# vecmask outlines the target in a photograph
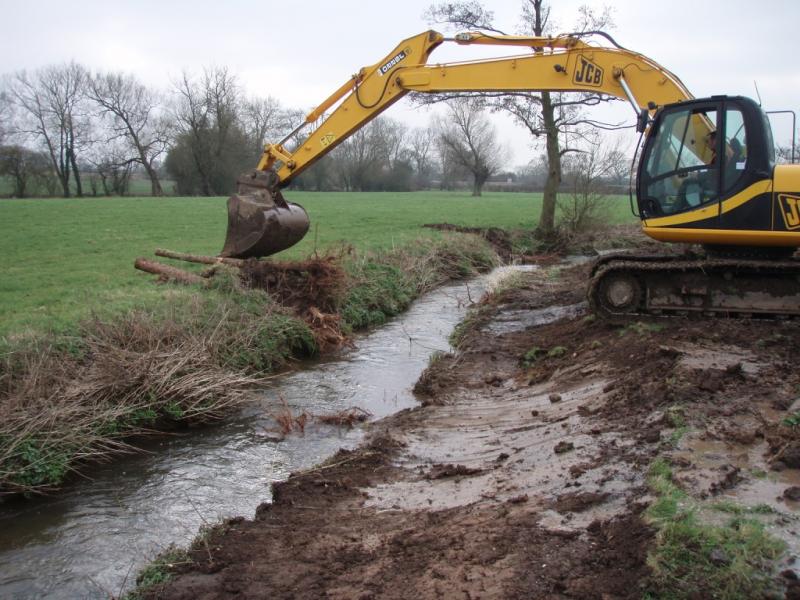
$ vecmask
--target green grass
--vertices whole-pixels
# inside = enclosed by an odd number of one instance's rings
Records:
[[[202,254],[216,254],[222,247],[227,222],[225,198],[90,198],[18,200],[0,200],[1,246],[4,268],[0,283],[0,336],[30,328],[63,330],[89,311],[126,310],[161,297],[164,292],[152,284],[150,277],[132,269],[137,256],[150,256],[157,247]],[[465,193],[431,192],[401,193],[335,193],[289,192],[286,197],[305,206],[311,218],[311,230],[302,242],[278,256],[292,259],[345,242],[361,250],[389,249],[423,236],[438,237],[438,232],[421,228],[421,224],[444,221],[460,225],[531,229],[537,221],[542,196],[535,194],[489,193],[477,199]],[[620,196],[609,216],[609,222],[631,222],[627,200]]]
[[[698,515],[700,504],[685,493],[673,482],[671,469],[663,459],[657,459],[650,467],[648,483],[657,498],[646,511],[646,517],[657,529],[656,543],[649,553],[648,564],[653,572],[646,599],[676,599],[708,598],[732,600],[744,600],[752,598],[766,598],[773,589],[772,571],[774,563],[784,551],[785,544],[767,534],[763,524],[755,518],[744,518],[744,514],[761,515],[764,507],[748,510],[743,507],[739,509],[732,503],[711,505],[718,510],[736,515],[722,525],[706,524]]]

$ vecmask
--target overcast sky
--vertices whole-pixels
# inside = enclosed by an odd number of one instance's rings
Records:
[[[3,0],[3,33],[0,37],[0,72],[5,73],[73,60],[93,69],[130,71],[146,83],[166,89],[182,70],[199,71],[205,66],[228,66],[250,94],[271,95],[287,106],[312,109],[360,67],[374,63],[405,38],[435,26],[422,17],[431,0],[392,2],[356,0],[297,0],[290,2],[231,0],[150,0],[124,1]],[[696,97],[723,93],[755,96],[755,81],[766,109],[800,109],[800,70],[796,59],[800,0],[672,0],[650,3],[639,0],[553,0],[552,18],[558,31],[571,31],[580,5],[613,8],[615,27],[610,31],[621,45],[649,56],[677,74]],[[495,12],[495,26],[509,32],[517,32],[521,0],[494,0],[486,3]],[[535,154],[524,134],[501,122],[497,124],[512,147],[514,163],[522,163]],[[385,114],[417,126],[428,122],[426,110],[399,106]],[[468,57],[463,47],[442,47],[433,54],[432,61],[462,60]],[[789,119],[772,121],[779,142],[789,142]],[[592,116],[632,119],[631,108],[620,103],[613,113]]]

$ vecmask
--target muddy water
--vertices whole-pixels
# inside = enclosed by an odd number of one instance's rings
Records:
[[[321,415],[358,405],[378,418],[417,404],[410,390],[435,350],[448,350],[447,338],[457,322],[461,320],[471,299],[476,301],[494,278],[484,278],[469,283],[445,287],[416,302],[406,314],[380,329],[356,340],[356,348],[335,359],[279,378],[250,405],[223,425],[151,442],[148,454],[135,455],[89,471],[89,481],[81,482],[52,499],[0,507],[0,598],[107,598],[131,587],[137,569],[170,544],[186,545],[202,525],[235,515],[251,516],[257,505],[270,499],[270,483],[286,478],[290,472],[316,464],[343,447],[354,447],[364,435],[360,428],[345,431],[311,422],[302,436],[293,435],[280,442],[269,414],[277,410],[282,397],[296,413],[302,410]]]

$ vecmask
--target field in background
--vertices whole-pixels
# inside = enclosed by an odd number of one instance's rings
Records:
[[[127,196],[128,198],[140,196],[150,196],[151,192],[151,184],[150,180],[139,175],[135,175],[130,179]],[[11,177],[0,175],[0,199],[10,197],[14,191],[14,184]],[[161,179],[161,184],[165,193],[170,194],[174,193],[175,184],[174,180],[168,179]],[[36,183],[32,181],[28,190],[28,195],[42,194],[47,195],[46,191],[42,189],[37,190]],[[92,196],[91,186],[88,177],[84,176],[84,192],[86,196]],[[74,181],[70,188],[75,191]]]
[[[152,278],[133,269],[133,260],[140,255],[150,257],[157,246],[185,252],[214,255],[222,248],[227,221],[225,198],[87,198],[83,199],[0,200],[1,246],[4,266],[0,286],[0,336],[28,329],[63,329],[90,311],[123,310],[161,297],[164,289],[153,285]],[[472,198],[466,193],[452,192],[376,193],[334,193],[288,192],[286,198],[304,205],[311,218],[311,229],[303,242],[277,256],[294,259],[345,242],[360,250],[392,247],[422,236],[438,235],[432,230],[420,228],[422,224],[444,222],[468,226],[515,228],[532,228],[537,221],[541,202],[540,194],[487,193],[481,198]],[[610,223],[633,221],[626,196],[610,200],[608,216]]]

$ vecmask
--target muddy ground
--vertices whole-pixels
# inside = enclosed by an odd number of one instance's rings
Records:
[[[672,464],[675,481],[697,501],[722,500],[773,507],[763,519],[770,533],[785,540],[788,550],[773,568],[777,592],[795,598],[793,559],[800,547],[795,516],[800,482],[800,440],[791,420],[800,383],[796,365],[800,328],[798,321],[685,320],[672,319],[623,325],[605,323],[581,313],[588,266],[530,273],[523,287],[492,296],[475,314],[457,353],[437,360],[416,385],[424,405],[372,424],[368,443],[354,452],[341,452],[325,464],[276,485],[274,503],[260,506],[253,520],[233,519],[199,539],[176,579],[149,592],[152,598],[640,598],[651,592],[658,596],[646,558],[656,542],[656,530],[643,513],[654,497],[646,479],[649,466],[660,455]],[[548,325],[530,326],[555,306],[572,306],[569,317]]]

